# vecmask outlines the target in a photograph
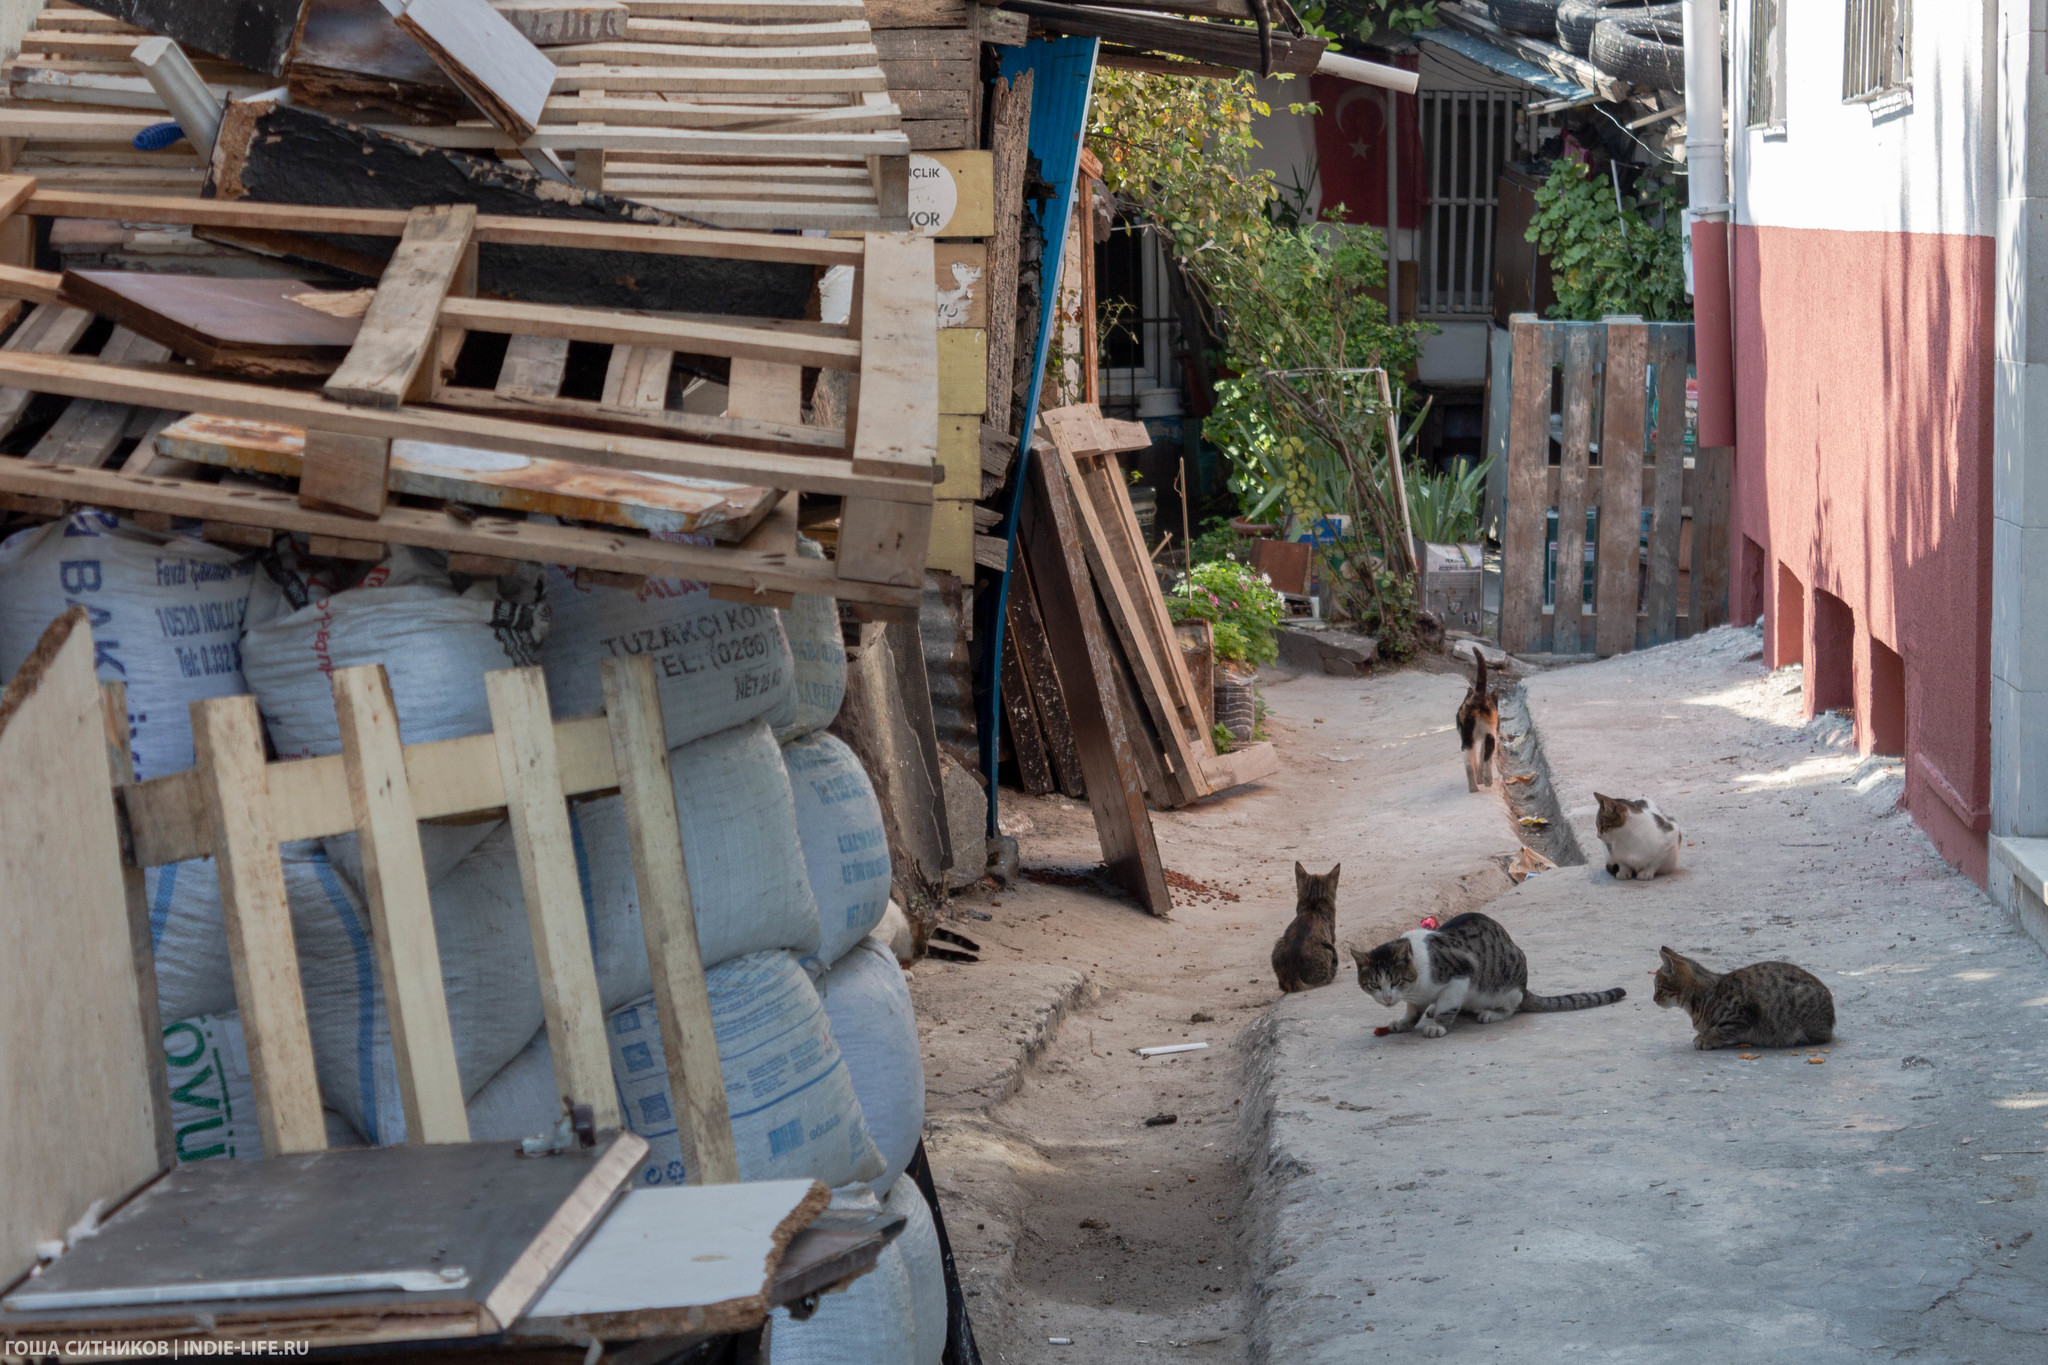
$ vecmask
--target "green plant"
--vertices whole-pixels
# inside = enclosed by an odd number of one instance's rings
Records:
[[[1225,726],[1217,722],[1212,727],[1210,734],[1211,742],[1219,754],[1226,754],[1232,751],[1236,742],[1234,734]]]
[[[1220,559],[1233,559],[1242,539],[1231,525],[1227,516],[1211,519],[1195,536],[1190,548],[1189,563],[1192,566]]]
[[[1412,3],[1407,0],[1326,0],[1302,6],[1299,12],[1312,31],[1320,31],[1339,38],[1352,38],[1364,43],[1378,36],[1409,33],[1436,26],[1436,6],[1433,0]]]
[[[1653,321],[1690,321],[1692,314],[1685,292],[1681,232],[1683,195],[1668,181],[1626,200],[1607,177],[1594,177],[1582,161],[1562,157],[1535,195],[1538,210],[1525,236],[1550,259],[1557,301],[1548,311],[1553,318],[1591,321],[1612,313],[1636,314]]]
[[[1283,599],[1262,574],[1232,559],[1218,559],[1194,566],[1166,600],[1173,620],[1209,620],[1213,629],[1215,656],[1219,661],[1257,665],[1268,663],[1278,656],[1273,632],[1286,613]]]
[[[1467,543],[1478,538],[1480,501],[1493,459],[1489,458],[1456,474],[1424,474],[1411,465],[1406,471],[1412,530],[1423,540],[1436,543]]]

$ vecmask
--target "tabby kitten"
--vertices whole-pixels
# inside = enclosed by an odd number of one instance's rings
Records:
[[[1271,961],[1281,990],[1292,993],[1326,985],[1334,980],[1339,962],[1335,944],[1336,891],[1342,864],[1319,876],[1308,874],[1299,861],[1294,865],[1297,885],[1297,906],[1295,918],[1274,946]]]
[[[1456,721],[1466,766],[1469,792],[1492,784],[1493,761],[1498,744],[1499,707],[1497,694],[1489,687],[1486,659],[1482,651],[1475,649],[1475,679],[1457,713]]]
[[[1665,946],[1660,951],[1663,965],[1654,972],[1654,999],[1660,1007],[1684,1007],[1696,1028],[1695,1047],[1705,1051],[1737,1044],[1774,1047],[1790,1047],[1828,1043],[1833,1036],[1835,1016],[1831,992],[1820,980],[1794,964],[1778,961],[1754,963],[1723,974],[1715,972]]]
[[[1619,879],[1653,879],[1658,875],[1676,872],[1683,835],[1676,825],[1648,798],[1633,800],[1613,798],[1595,792],[1599,807],[1597,822],[1598,834],[1608,852],[1607,871]]]
[[[1549,1012],[1584,1009],[1613,1003],[1626,997],[1624,988],[1547,997],[1527,991],[1527,959],[1501,924],[1480,912],[1459,915],[1435,930],[1415,929],[1362,955],[1354,949],[1360,987],[1384,1005],[1406,1002],[1405,1018],[1374,1030],[1379,1035],[1417,1030],[1429,1038],[1443,1037],[1461,1010],[1481,1023],[1498,1022],[1518,1012]]]

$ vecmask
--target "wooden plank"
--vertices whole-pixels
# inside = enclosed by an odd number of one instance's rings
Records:
[[[310,429],[300,434],[300,506],[374,521],[381,514],[390,477],[392,443],[388,439]]]
[[[792,44],[757,47],[714,46],[650,41],[629,41],[572,45],[555,48],[549,54],[559,65],[584,64],[682,66],[695,65],[733,68],[800,69],[870,67],[878,64],[878,52],[872,44]]]
[[[509,341],[495,389],[499,397],[510,399],[548,399],[558,396],[566,369],[569,344],[568,339],[527,336],[512,336]]]
[[[1147,587],[1130,574],[1139,566],[1127,564],[1128,548],[1113,542],[1107,497],[1085,473],[1072,451],[1063,444],[1057,426],[1053,429],[1058,467],[1072,497],[1079,539],[1141,697],[1163,752],[1167,780],[1152,793],[1160,806],[1183,806],[1209,794],[1199,766],[1204,748],[1189,685],[1170,676],[1178,660],[1178,645],[1168,636],[1169,657],[1162,658],[1149,613],[1139,604],[1138,593]],[[1123,531],[1120,519],[1113,525],[1116,534]],[[1149,560],[1142,569],[1149,578]]]
[[[987,363],[988,334],[985,329],[960,327],[940,330],[936,339],[937,410],[942,413],[980,416],[988,408]]]
[[[632,11],[620,0],[491,0],[492,5],[518,34],[537,46],[619,40],[627,37],[627,23]]]
[[[438,359],[437,343],[444,304],[467,259],[476,218],[474,205],[459,204],[416,208],[371,301],[346,359],[323,387],[323,395],[336,402],[386,408],[397,408],[411,394],[424,366]]]
[[[1655,433],[1654,480],[1643,646],[1662,644],[1677,638],[1679,545],[1683,503],[1686,382],[1686,327],[1659,325],[1651,337],[1651,356],[1656,365],[1657,424]]]
[[[878,53],[886,60],[920,59],[971,61],[978,56],[976,39],[963,23],[958,26],[880,29],[873,32],[872,41]]]
[[[602,675],[614,762],[618,774],[678,1136],[687,1178],[690,1184],[736,1184],[741,1179],[699,945],[653,661],[644,655],[603,660]]]
[[[1563,422],[1557,498],[1558,531],[1553,593],[1552,650],[1561,654],[1577,654],[1582,650],[1585,522],[1588,504],[1590,444],[1603,338],[1596,324],[1572,324],[1565,326],[1563,376]]]
[[[935,499],[929,543],[926,553],[926,567],[946,571],[971,583],[974,575],[975,503],[960,499]]]
[[[360,327],[360,314],[308,306],[307,299],[349,302],[347,296],[324,296],[309,282],[277,278],[220,278],[139,271],[68,270],[62,277],[67,297],[202,364],[214,366],[246,359],[305,359],[337,364],[347,355]]]
[[[1022,532],[1062,693],[1066,701],[1106,868],[1151,914],[1164,916],[1172,906],[1143,791],[1132,740],[1119,701],[1119,665],[1096,607],[1073,505],[1064,480],[1043,461],[1034,461]]]
[[[1539,323],[1532,315],[1517,315],[1513,321],[1513,401],[1508,439],[1508,496],[1503,534],[1503,593],[1500,621],[1502,647],[1512,654],[1543,649],[1548,632],[1544,629],[1543,604],[1549,477],[1550,417],[1556,324]]]
[[[763,420],[791,426],[801,425],[803,416],[801,366],[736,357],[730,365],[726,417]]]
[[[940,415],[937,448],[941,471],[941,481],[934,486],[934,498],[959,498],[977,500],[983,496],[980,439],[980,422],[973,415]]]
[[[1696,448],[1693,469],[1686,471],[1684,501],[1691,512],[1691,564],[1688,620],[1692,634],[1727,622],[1729,610],[1729,523],[1733,452],[1727,447]]]
[[[1055,790],[1055,780],[1045,739],[1023,668],[1014,629],[1005,630],[1005,646],[1001,661],[1001,685],[1004,714],[1020,785],[1029,795],[1046,795]],[[1019,584],[1011,583],[1013,597],[1019,590]]]
[[[852,498],[843,501],[836,562],[839,579],[907,586],[921,585],[932,530],[933,506]]]
[[[1026,71],[1009,83],[998,79],[992,88],[991,183],[993,225],[986,290],[989,300],[986,405],[990,426],[1007,433],[1013,421],[1012,409],[1017,319],[1016,289],[1023,182],[1026,165],[1034,72]]]
[[[931,241],[909,234],[869,235],[866,256],[855,287],[861,292],[857,323],[861,359],[857,404],[848,399],[853,471],[929,479],[936,455],[938,396],[935,381],[939,367],[938,330],[929,297],[935,259]]]
[[[89,8],[151,33],[166,35],[181,45],[274,76],[280,76],[306,7],[306,0],[240,0],[234,5],[191,4],[188,0],[79,0]],[[136,36],[108,34],[109,41],[117,43],[124,37],[131,48]]]
[[[625,64],[586,61],[559,66],[553,82],[556,93],[595,88],[612,92],[649,91],[671,96],[720,94],[737,100],[800,95],[849,95],[864,92],[884,92],[889,88],[886,76],[878,66],[775,69],[697,65]]]
[[[0,347],[0,353],[21,351],[57,355],[66,354],[81,340],[94,321],[91,311],[54,304],[37,304]],[[8,434],[17,425],[37,390],[19,387],[0,388],[0,437]]]
[[[253,697],[244,695],[193,702],[191,709],[198,778],[216,862],[238,1011],[244,1031],[265,1156],[324,1151],[326,1134],[277,837],[272,821],[262,726]]]
[[[1634,649],[1641,582],[1639,548],[1642,499],[1642,461],[1647,415],[1648,333],[1641,322],[1608,323],[1601,447],[1596,601],[1597,621],[1596,652],[1604,657]]]
[[[1037,593],[1032,581],[1029,556],[1021,553],[1012,561],[1010,572],[1015,575],[1007,595],[1005,639],[1015,644],[1024,678],[1030,690],[1031,704],[1045,737],[1048,754],[1060,790],[1071,799],[1085,799],[1087,790],[1076,741],[1037,601]]]
[[[635,469],[902,502],[929,502],[931,485],[928,467],[922,479],[856,474],[845,463],[678,441],[582,432],[565,428],[408,406],[395,411],[345,406],[297,391],[208,378],[103,365],[91,360],[0,351],[0,380],[50,393],[309,426],[352,434],[461,444],[611,468]],[[0,464],[0,479],[16,479],[16,472]]]
[[[622,1122],[604,1027],[604,1015],[584,907],[547,694],[539,667],[493,671],[484,675],[499,766],[527,908],[558,1092],[575,1103],[591,1105],[599,1129],[615,1128]]]
[[[484,299],[448,298],[438,308],[440,322],[473,330],[560,338],[824,368],[864,369],[865,343],[848,337],[750,325],[746,319],[723,321],[691,317],[665,317],[619,311]]]
[[[336,669],[332,682],[348,795],[360,844],[364,894],[370,910],[381,985],[410,1144],[468,1142],[464,1091],[451,1031],[429,888],[401,742],[398,711],[382,664]]]
[[[554,97],[543,113],[543,125],[598,124],[614,128],[722,129],[734,132],[819,134],[862,133],[896,130],[903,124],[903,112],[894,104],[829,107],[810,107],[749,104],[717,104],[624,97]],[[602,182],[589,188],[603,188]]]
[[[433,406],[536,419],[590,430],[697,440],[767,451],[805,455],[844,455],[844,432],[835,427],[811,427],[711,414],[661,410],[615,410],[595,400],[540,396],[516,391],[510,396],[489,390],[446,384],[434,395]]]
[[[606,407],[643,411],[659,411],[665,407],[674,358],[674,352],[664,348],[627,345],[615,345],[607,363],[602,402]]]
[[[396,17],[398,27],[415,39],[444,72],[494,125],[517,138],[526,138],[537,126],[552,83],[554,63],[521,34],[486,0],[410,0]]]
[[[386,543],[656,576],[698,579],[754,593],[812,593],[893,608],[915,608],[919,596],[913,587],[846,576],[828,562],[802,560],[784,547],[700,546],[489,515],[464,523],[443,511],[388,505],[374,532]],[[367,526],[361,520],[299,508],[293,494],[265,488],[223,488],[202,483],[0,459],[0,492],[186,517],[212,522],[360,539]],[[903,556],[915,552],[921,568],[924,531],[904,528]],[[772,514],[755,535],[776,524]],[[918,510],[929,519],[929,504]]]
[[[97,468],[107,463],[116,448],[128,437],[137,419],[137,410],[129,405],[88,401],[71,403],[27,454],[28,459]],[[139,364],[157,364],[169,358],[168,349],[117,326],[101,352],[101,358]]]
[[[168,1169],[178,1161],[171,1115],[171,1103],[145,870],[123,856],[121,870],[132,961],[137,988],[137,1036],[143,1039],[157,1147],[158,1168]],[[126,683],[109,682],[100,684],[105,744],[114,788],[118,791],[136,783],[130,743],[133,723],[126,703]],[[75,827],[71,837],[90,839],[90,834]],[[0,1273],[8,1273],[5,1264],[0,1262]]]
[[[628,39],[641,42],[663,42],[681,45],[720,47],[871,45],[881,50],[864,19],[766,24],[644,18],[636,16],[629,21]]]
[[[145,919],[142,958],[137,961],[107,766],[107,722],[94,669],[95,647],[84,608],[74,606],[49,627],[0,697],[0,896],[11,911],[0,918],[0,1037],[5,1039],[10,1112],[0,1127],[0,1222],[0,1276],[11,1281],[32,1269],[37,1243],[60,1239],[92,1209],[113,1205],[162,1169],[160,1122],[152,1097],[163,1072],[146,1044],[161,1031],[152,1003],[145,1019],[138,968],[148,963]]]

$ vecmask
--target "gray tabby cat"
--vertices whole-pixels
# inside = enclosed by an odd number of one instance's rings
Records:
[[[1336,891],[1342,864],[1319,876],[1307,873],[1301,862],[1294,865],[1297,884],[1297,914],[1273,949],[1271,961],[1282,992],[1298,992],[1330,984],[1335,978],[1339,962],[1335,944]]]
[[[1663,965],[1654,972],[1654,998],[1659,1007],[1684,1007],[1696,1028],[1695,1048],[1707,1050],[1739,1044],[1775,1047],[1815,1045],[1831,1041],[1835,1020],[1831,991],[1820,980],[1796,965],[1780,961],[1757,962],[1723,974],[1662,946]]]
[[[1480,912],[1459,915],[1435,930],[1415,929],[1362,955],[1353,950],[1361,988],[1385,1006],[1405,1001],[1408,1010],[1401,1021],[1375,1029],[1376,1036],[1414,1030],[1429,1038],[1443,1037],[1461,1010],[1481,1023],[1498,1022],[1518,1012],[1549,1012],[1584,1009],[1614,1003],[1626,997],[1624,988],[1550,996],[1528,993],[1526,958],[1501,924]]]

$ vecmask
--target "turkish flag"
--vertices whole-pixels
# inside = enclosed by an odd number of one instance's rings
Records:
[[[1421,226],[1427,183],[1417,98],[1324,75],[1310,77],[1310,93],[1319,108],[1314,124],[1323,210],[1343,206],[1342,220],[1385,228],[1387,223],[1386,118],[1384,98],[1391,97],[1395,106],[1397,190],[1400,228],[1411,229]],[[1418,56],[1393,57],[1391,64],[1418,69]]]

